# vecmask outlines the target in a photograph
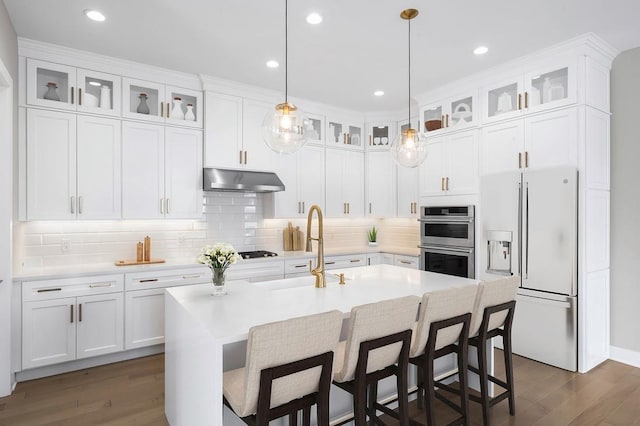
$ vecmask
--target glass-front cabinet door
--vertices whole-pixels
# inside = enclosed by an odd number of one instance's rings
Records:
[[[484,122],[492,122],[521,115],[524,107],[523,91],[523,80],[521,75],[499,81],[493,84],[488,86],[483,89],[484,115]]]
[[[460,97],[452,98],[448,103],[448,110],[446,118],[446,123],[448,128],[461,129],[475,124],[474,121],[474,112],[475,105],[473,96]]]
[[[341,122],[333,118],[327,118],[326,143],[327,146],[332,147],[338,147],[342,146],[346,144],[346,126]]]
[[[379,123],[375,124],[369,125],[368,132],[369,130],[368,139],[368,150],[388,150],[393,140],[394,136],[392,132],[392,127],[390,123]]]
[[[325,134],[324,129],[324,118],[323,116],[310,113],[307,113],[307,118],[305,124],[305,134],[307,138],[308,143],[319,145],[324,145],[324,138]]]
[[[535,111],[553,107],[561,106],[575,102],[577,89],[576,78],[576,63],[568,64],[565,62],[544,66],[530,72],[525,75],[525,83],[524,106],[528,111]]]
[[[362,150],[364,145],[364,124],[351,122],[334,118],[327,118],[326,146],[331,147],[338,147]]]
[[[76,68],[73,67],[27,58],[27,104],[34,105],[67,110],[76,110]]]
[[[78,98],[77,106],[77,110],[92,113],[114,116],[120,116],[121,110],[121,77],[115,75],[81,69],[77,69],[77,76]]]
[[[202,92],[183,88],[179,88],[170,86],[165,86],[165,120],[167,124],[175,124],[175,125],[201,128],[203,121],[203,99]]]
[[[354,124],[352,123],[347,125],[347,139],[346,148],[352,148],[362,150],[364,146],[364,128],[363,124],[359,123]]]
[[[164,85],[152,82],[127,78],[123,78],[123,110],[122,115],[129,118],[155,122],[164,122],[167,114],[165,102],[165,89]]]
[[[425,133],[438,131],[446,127],[446,121],[444,104],[439,103],[430,105],[422,109],[420,114],[422,119],[420,124],[422,125]]]

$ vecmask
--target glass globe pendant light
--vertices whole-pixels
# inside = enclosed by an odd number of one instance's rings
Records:
[[[294,153],[304,146],[307,141],[306,131],[307,121],[304,113],[293,104],[288,102],[288,0],[285,0],[285,99],[283,103],[277,104],[273,110],[267,113],[263,121],[262,126],[263,138],[268,147],[279,154],[290,154]]]
[[[409,76],[408,80],[409,92],[409,110],[409,128],[402,131],[395,137],[391,145],[391,151],[394,161],[400,166],[410,168],[414,168],[421,164],[425,159],[427,154],[426,143],[423,136],[416,130],[411,127],[411,31],[411,20],[415,18],[418,14],[418,10],[414,9],[406,9],[400,13],[401,18],[408,21],[409,47],[408,62]]]

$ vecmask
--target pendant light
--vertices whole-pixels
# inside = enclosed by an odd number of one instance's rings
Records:
[[[284,102],[276,105],[273,111],[270,111],[265,117],[262,125],[263,137],[266,144],[274,151],[281,154],[289,154],[294,153],[304,146],[307,141],[305,125],[307,125],[307,121],[302,111],[293,104],[288,102],[288,0],[285,0],[285,97]]]
[[[409,76],[408,80],[409,92],[408,102],[409,106],[409,128],[400,132],[394,139],[391,146],[391,152],[395,162],[400,166],[410,168],[414,168],[421,164],[426,158],[426,143],[423,136],[416,130],[411,127],[411,31],[411,20],[415,18],[418,14],[418,10],[414,9],[406,9],[399,14],[401,18],[408,21],[408,45],[409,49],[408,52]]]

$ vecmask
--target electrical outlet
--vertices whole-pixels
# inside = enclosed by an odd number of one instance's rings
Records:
[[[66,238],[62,238],[64,239],[61,239],[61,251],[64,253],[69,252],[71,247],[71,244],[70,239]]]

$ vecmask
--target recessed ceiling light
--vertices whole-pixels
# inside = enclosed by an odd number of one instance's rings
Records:
[[[323,19],[321,15],[315,12],[312,13],[311,13],[307,16],[306,20],[309,24],[316,25],[321,23]]]
[[[378,90],[374,92],[374,95],[379,97],[384,95],[384,91],[380,90]]]
[[[279,63],[277,61],[273,60],[270,60],[266,62],[266,66],[270,68],[275,68],[279,67]]]
[[[488,47],[484,46],[480,46],[475,49],[474,49],[473,53],[476,55],[482,55],[487,53],[488,51]]]
[[[100,12],[96,10],[86,9],[85,11],[84,9],[84,14],[90,19],[94,21],[100,22],[105,21],[106,17]]]

